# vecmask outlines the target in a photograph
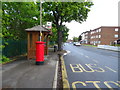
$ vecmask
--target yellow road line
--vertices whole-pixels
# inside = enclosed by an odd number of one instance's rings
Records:
[[[102,90],[98,85],[97,83],[100,83],[100,81],[86,81],[86,83],[93,83],[93,84],[98,90]]]
[[[109,67],[105,66],[106,68],[114,72],[118,72],[114,70]]]
[[[71,90],[70,89],[70,87],[67,74],[65,65],[64,60],[62,55],[61,58],[60,57],[61,61],[62,66],[61,64],[62,73],[62,77],[63,85],[63,89]]]
[[[107,83],[112,83],[119,87],[120,87],[120,85],[118,83],[111,81],[105,81],[104,84],[111,90],[115,90]]]
[[[85,65],[92,71],[88,71],[80,64],[78,65],[86,72],[94,72],[94,70],[86,64]]]
[[[83,72],[83,71],[79,66],[78,64],[74,64],[76,65],[74,68],[72,64],[70,64],[70,66],[73,72]],[[76,71],[75,68],[80,69]]]
[[[78,90],[76,88],[76,84],[79,84],[77,83],[84,85],[82,86],[87,86],[84,82],[80,81],[76,81],[72,83],[72,86],[73,90]]]

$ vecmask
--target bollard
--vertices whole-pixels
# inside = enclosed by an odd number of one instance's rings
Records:
[[[54,52],[57,52],[57,45],[54,45]]]
[[[46,42],[37,41],[36,44],[36,65],[39,65],[44,63],[44,43]]]

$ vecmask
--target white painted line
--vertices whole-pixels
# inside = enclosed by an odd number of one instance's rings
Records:
[[[66,53],[64,53],[64,56],[68,54]]]
[[[57,81],[58,69],[58,62],[57,60],[56,67],[55,74],[53,84],[53,90],[56,90],[57,88]]]
[[[89,58],[89,56],[84,56],[87,58]]]
[[[93,59],[94,62],[98,63],[98,61]]]
[[[72,52],[68,50],[67,51],[66,49],[67,53],[64,53],[64,56]]]
[[[109,67],[105,66],[106,68],[114,72],[118,72],[114,70]]]

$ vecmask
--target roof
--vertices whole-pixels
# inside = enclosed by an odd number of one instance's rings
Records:
[[[97,28],[96,28],[92,30],[83,32],[82,31],[81,35],[87,33],[88,32],[88,33],[95,30],[102,28],[120,28],[120,26],[102,26]]]
[[[92,31],[102,28],[120,28],[120,26],[103,26],[99,27],[95,29],[91,30]]]
[[[37,26],[35,26],[31,28],[25,29],[27,31],[41,31],[39,30],[47,32],[51,31],[46,28],[40,25]]]

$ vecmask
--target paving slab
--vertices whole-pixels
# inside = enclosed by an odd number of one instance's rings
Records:
[[[23,60],[14,62],[9,64],[3,65],[2,76],[2,87],[5,88],[52,88],[53,84],[54,76],[56,67],[56,63],[58,59],[58,58],[57,54],[53,53],[51,55],[47,56],[47,60],[46,58],[43,65],[35,65],[35,60],[25,60],[27,59]]]

